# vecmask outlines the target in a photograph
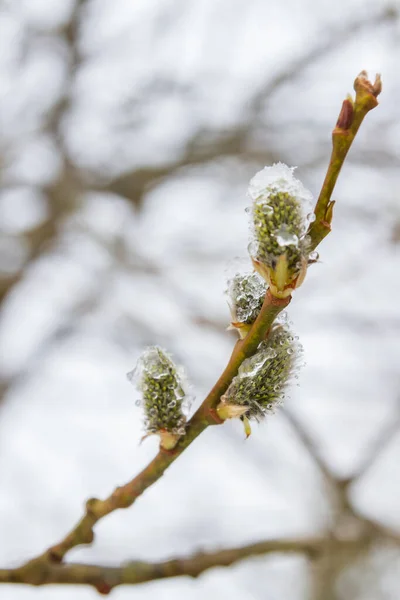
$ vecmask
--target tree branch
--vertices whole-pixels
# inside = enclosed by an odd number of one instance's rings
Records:
[[[0,582],[30,583],[37,586],[46,583],[87,583],[93,585],[100,591],[107,591],[121,583],[135,583],[156,578],[185,574],[195,576],[215,564],[229,565],[243,555],[236,550],[224,551],[210,563],[209,555],[199,555],[195,558],[171,561],[154,565],[150,568],[146,563],[134,563],[122,570],[108,569],[109,576],[118,575],[123,579],[109,583],[101,577],[102,567],[82,565],[59,565],[69,550],[79,545],[92,543],[94,536],[93,528],[98,521],[115,510],[130,507],[144,491],[161,477],[167,468],[208,426],[223,423],[214,410],[236,375],[242,362],[255,353],[260,343],[266,336],[277,315],[289,304],[291,297],[277,298],[268,290],[259,314],[246,337],[236,343],[227,366],[215,385],[188,423],[186,434],[181,437],[176,447],[169,451],[162,449],[144,470],[124,486],[118,488],[105,500],[94,498],[87,500],[85,514],[65,538],[42,554],[16,569],[0,571]],[[323,229],[332,213],[330,197],[342,164],[357,130],[365,114],[377,104],[376,97],[380,91],[378,78],[371,86],[363,72],[356,80],[355,88],[357,94],[354,106],[349,100],[345,101],[334,135],[334,148],[331,162],[326,179],[315,209],[316,219],[309,232],[315,247],[327,233]],[[259,550],[254,551],[254,545],[247,548],[247,555],[266,552],[265,546],[256,546]],[[319,455],[314,453],[324,473],[328,477],[323,461],[319,461]],[[307,438],[303,436],[303,442],[307,447]],[[106,589],[99,584],[105,583]]]
[[[186,433],[180,440],[177,446],[171,451],[160,450],[156,456],[142,472],[124,486],[116,488],[114,492],[104,500],[93,498],[87,501],[85,514],[73,529],[61,542],[50,548],[42,555],[30,561],[31,565],[50,560],[60,562],[69,550],[81,544],[90,544],[94,538],[93,528],[97,521],[114,511],[121,508],[126,508],[132,505],[141,494],[161,477],[169,465],[210,425],[223,423],[216,414],[214,410],[220,399],[229,386],[243,361],[254,353],[278,314],[289,304],[291,298],[277,299],[267,292],[262,309],[246,338],[237,342],[234,348],[228,365],[200,407],[189,421]]]
[[[363,477],[372,467],[378,458],[391,442],[400,429],[400,398],[395,416],[394,414],[383,427],[371,445],[363,460],[353,475],[345,482],[348,487]]]
[[[322,542],[318,539],[305,539],[269,540],[263,541],[241,547],[233,548],[207,553],[199,553],[189,557],[180,557],[157,563],[150,563],[139,561],[130,562],[120,567],[111,567],[82,564],[59,564],[48,562],[33,565],[29,563],[17,569],[0,569],[0,583],[18,583],[34,585],[61,584],[90,585],[96,588],[100,593],[109,593],[115,586],[138,584],[154,580],[186,575],[192,577],[197,577],[205,571],[211,568],[221,566],[228,566],[240,560],[253,556],[262,555],[268,553],[303,553],[313,557],[319,553]]]

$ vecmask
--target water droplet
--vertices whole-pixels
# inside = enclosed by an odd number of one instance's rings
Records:
[[[275,236],[277,243],[282,247],[293,246],[297,247],[299,243],[299,239],[297,235],[289,232],[282,226],[277,232],[276,230]]]
[[[309,213],[307,216],[308,222],[311,223],[315,221],[316,217],[314,213]]]
[[[256,257],[258,252],[258,243],[255,241],[251,241],[248,246],[248,251],[251,256]]]
[[[309,255],[309,259],[312,260],[318,260],[319,256],[318,252],[316,251],[312,251]]]
[[[126,376],[129,382],[133,383],[133,381],[135,377],[136,372],[136,368],[126,374]]]
[[[267,360],[269,360],[275,356],[277,351],[267,348],[258,352],[252,357],[245,360],[242,364],[239,369],[239,377],[254,377],[264,366]]]
[[[272,215],[273,213],[273,208],[268,204],[263,204],[262,207],[262,212],[266,215]]]
[[[169,407],[167,408],[173,408],[175,407],[177,403],[176,400],[173,400],[169,402],[167,406]]]
[[[139,399],[138,398],[135,402],[135,404],[138,408],[139,407],[142,405],[142,401]]]

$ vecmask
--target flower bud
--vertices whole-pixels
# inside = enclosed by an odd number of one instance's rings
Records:
[[[260,170],[250,182],[249,191],[249,196],[253,201],[251,209],[253,239],[249,246],[255,268],[264,278],[270,286],[271,293],[278,297],[287,297],[304,279],[308,258],[308,240],[305,234],[309,224],[306,215],[311,213],[310,201],[312,197],[310,192],[293,176],[293,169],[281,163]]]
[[[269,413],[273,412],[274,408],[283,400],[285,392],[290,381],[297,371],[300,357],[303,351],[301,346],[286,325],[278,323],[273,326],[267,339],[260,344],[255,354],[243,362],[239,369],[238,374],[232,381],[217,408],[217,412],[222,419],[239,417],[243,419],[254,419],[259,420]]]
[[[232,319],[231,328],[237,329],[241,338],[245,337],[260,312],[266,293],[267,287],[263,279],[257,273],[245,274],[236,273],[234,277],[228,281],[228,287],[227,292]]]
[[[166,352],[157,346],[153,346],[146,349],[138,361],[135,369],[128,374],[128,379],[135,382],[138,390],[142,393],[142,401],[138,401],[144,407],[146,435],[156,434],[160,436],[161,446],[167,449],[172,449],[176,444],[180,436],[185,434],[186,417],[183,411],[183,403],[186,396],[183,375]]]

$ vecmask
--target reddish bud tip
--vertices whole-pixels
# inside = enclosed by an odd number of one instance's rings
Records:
[[[351,100],[347,98],[343,102],[342,106],[337,122],[336,127],[343,130],[348,130],[352,123],[354,111],[353,104]]]
[[[49,561],[53,563],[60,564],[62,561],[62,557],[54,551],[52,550],[51,549],[48,553],[48,557]]]
[[[98,592],[103,595],[107,595],[111,592],[112,588],[110,585],[105,582],[101,582],[95,585]]]
[[[380,74],[376,75],[374,83],[369,82],[367,71],[362,70],[355,80],[354,85],[355,93],[367,92],[376,98],[382,91],[382,84]]]

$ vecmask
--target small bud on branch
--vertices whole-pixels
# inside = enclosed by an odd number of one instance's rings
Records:
[[[260,311],[263,304],[267,287],[265,282],[257,273],[245,274],[236,273],[234,277],[228,281],[227,295],[231,313],[232,320],[230,328],[237,329],[242,340],[246,336],[252,325],[255,321]]]

